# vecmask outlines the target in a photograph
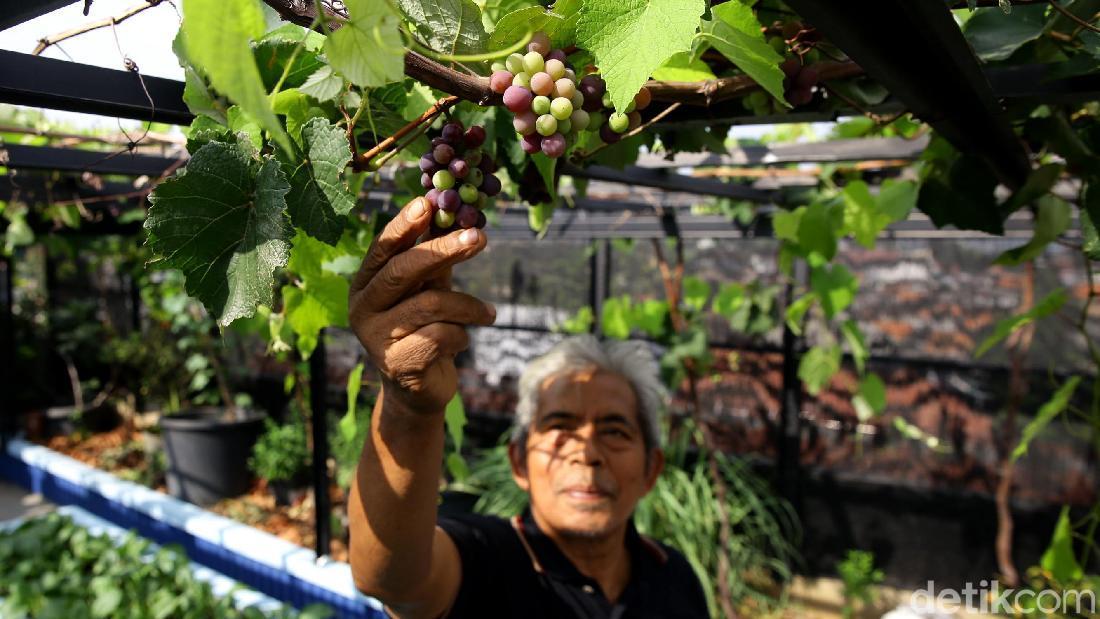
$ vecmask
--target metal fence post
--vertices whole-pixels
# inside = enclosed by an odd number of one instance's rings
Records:
[[[312,457],[312,471],[315,506],[315,520],[316,552],[318,559],[330,554],[331,526],[331,501],[329,493],[329,478],[327,464],[329,453],[327,418],[327,388],[325,332],[323,328],[318,335],[318,342],[310,358],[310,401],[313,450]]]

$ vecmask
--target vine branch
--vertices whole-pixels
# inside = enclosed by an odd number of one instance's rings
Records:
[[[111,16],[87,23],[72,29],[40,39],[32,52],[32,55],[40,55],[45,49],[62,41],[100,28],[111,27],[125,20],[146,10],[159,5],[164,0],[147,0],[142,3],[131,7],[118,16]]]
[[[1049,0],[1050,5],[1064,16],[1073,21],[1082,27],[1096,33],[1100,33],[1100,28],[1091,24],[1077,16],[1062,6],[1055,0]]]

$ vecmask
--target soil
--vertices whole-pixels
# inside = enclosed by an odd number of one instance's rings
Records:
[[[123,426],[109,432],[94,434],[77,434],[55,437],[38,443],[90,466],[115,474],[124,479],[145,485],[163,493],[167,493],[163,472],[158,466],[153,455],[159,437]],[[258,528],[299,546],[313,549],[315,544],[314,515],[314,500],[312,492],[304,492],[292,505],[284,507],[277,506],[265,480],[257,480],[246,494],[220,501],[208,509],[223,516]],[[345,493],[335,484],[329,487],[332,504],[333,524],[329,556],[335,560],[348,561],[345,522]]]

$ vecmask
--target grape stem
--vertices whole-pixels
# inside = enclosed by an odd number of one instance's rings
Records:
[[[821,80],[820,84],[830,95],[835,96],[847,104],[863,114],[874,122],[876,126],[883,126],[888,125],[907,113],[907,110],[903,110],[891,115],[885,116],[871,112],[857,102],[831,87],[825,82]]]
[[[682,105],[682,102],[675,102],[670,105],[647,121],[636,128],[623,134],[621,139],[626,139],[634,136],[640,133],[659,121]],[[600,151],[609,145],[605,143],[596,147],[589,151],[581,153],[575,153],[570,162],[578,163],[593,156]]]
[[[392,135],[383,140],[369,150],[357,156],[353,162],[353,170],[358,171],[369,169],[370,163],[373,158],[393,145],[399,140],[420,126],[429,124],[441,113],[457,103],[461,99],[456,96],[448,96],[438,100],[419,117],[408,123]],[[405,146],[406,142],[395,150],[399,150]]]

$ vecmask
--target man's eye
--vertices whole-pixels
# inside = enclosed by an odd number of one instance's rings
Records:
[[[611,428],[604,431],[605,434],[613,436],[617,438],[629,438],[629,434],[623,430],[615,428]]]

